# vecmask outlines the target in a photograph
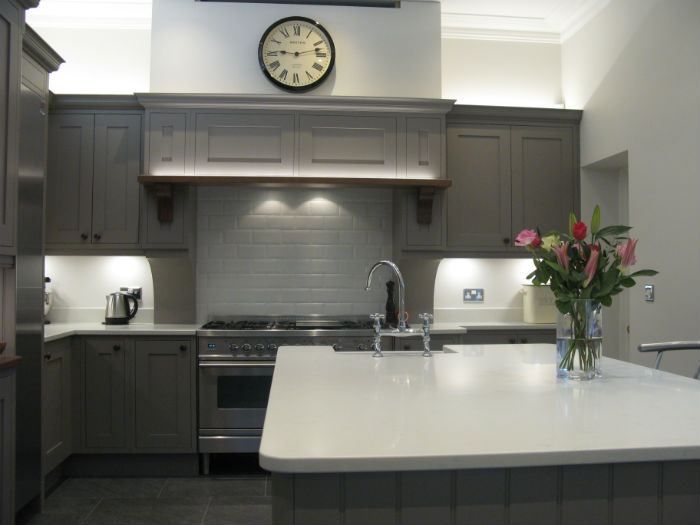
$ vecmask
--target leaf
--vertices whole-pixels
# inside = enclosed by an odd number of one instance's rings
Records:
[[[573,225],[575,224],[576,220],[576,218],[573,212],[571,212],[569,218],[569,235],[573,237]]]
[[[596,234],[600,228],[600,210],[599,205],[596,205],[592,217],[590,225],[592,236]]]
[[[658,274],[658,271],[649,269],[644,269],[633,273],[628,277],[645,276],[653,276]]]
[[[570,302],[567,298],[567,300],[562,300],[556,299],[555,304],[557,308],[561,313],[565,314],[569,312],[570,308]]]
[[[621,235],[630,231],[632,228],[628,226],[618,225],[608,226],[601,229],[597,232],[597,237],[614,236]]]
[[[568,275],[565,269],[559,265],[548,260],[543,261],[558,273],[565,279],[569,276]]]
[[[606,297],[601,297],[600,300],[601,304],[607,307],[613,306],[612,305],[612,298],[609,296],[604,296]]]
[[[620,281],[620,285],[624,287],[629,288],[633,287],[636,284],[634,280],[630,277],[626,277]]]

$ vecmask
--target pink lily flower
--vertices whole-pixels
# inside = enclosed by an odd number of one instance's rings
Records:
[[[567,244],[563,244],[557,246],[553,244],[552,249],[555,252],[558,264],[568,271],[569,269],[569,257],[567,253]]]
[[[584,274],[588,277],[583,284],[584,288],[588,286],[592,280],[596,272],[600,252],[599,249],[591,249],[590,257],[584,269]]]
[[[635,253],[636,245],[639,239],[628,239],[627,244],[622,246],[618,246],[618,254],[621,258],[621,271],[624,273],[630,267],[636,263],[636,258]]]

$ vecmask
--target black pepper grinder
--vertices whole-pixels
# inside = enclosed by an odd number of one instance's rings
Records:
[[[397,319],[397,315],[396,308],[394,301],[394,290],[395,284],[392,280],[386,282],[387,293],[388,295],[385,310],[386,318],[386,323],[391,326],[396,326]]]

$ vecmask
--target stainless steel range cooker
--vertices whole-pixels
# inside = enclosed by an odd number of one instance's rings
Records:
[[[209,453],[258,452],[277,350],[283,345],[329,345],[339,351],[370,350],[373,340],[372,321],[366,317],[345,316],[341,317],[309,316],[305,317],[253,317],[242,319],[215,319],[202,326],[198,331],[199,403],[199,450],[203,455],[203,470],[208,473]]]

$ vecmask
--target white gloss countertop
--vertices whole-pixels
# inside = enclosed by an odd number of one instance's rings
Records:
[[[282,347],[278,355],[260,449],[260,464],[267,470],[281,472],[395,471],[439,469],[517,467],[569,464],[700,459],[700,381],[604,357],[602,363],[603,377],[581,383],[555,378],[555,345],[534,344],[530,345],[458,345],[447,347],[455,352],[436,353],[432,358],[423,358],[418,352],[397,352],[373,359],[369,353],[334,352],[331,347]]]
[[[59,339],[75,335],[194,335],[199,326],[194,324],[165,324],[143,323],[132,323],[125,325],[106,325],[99,322],[76,322],[72,323],[52,323],[44,326],[44,342],[50,342]]]

